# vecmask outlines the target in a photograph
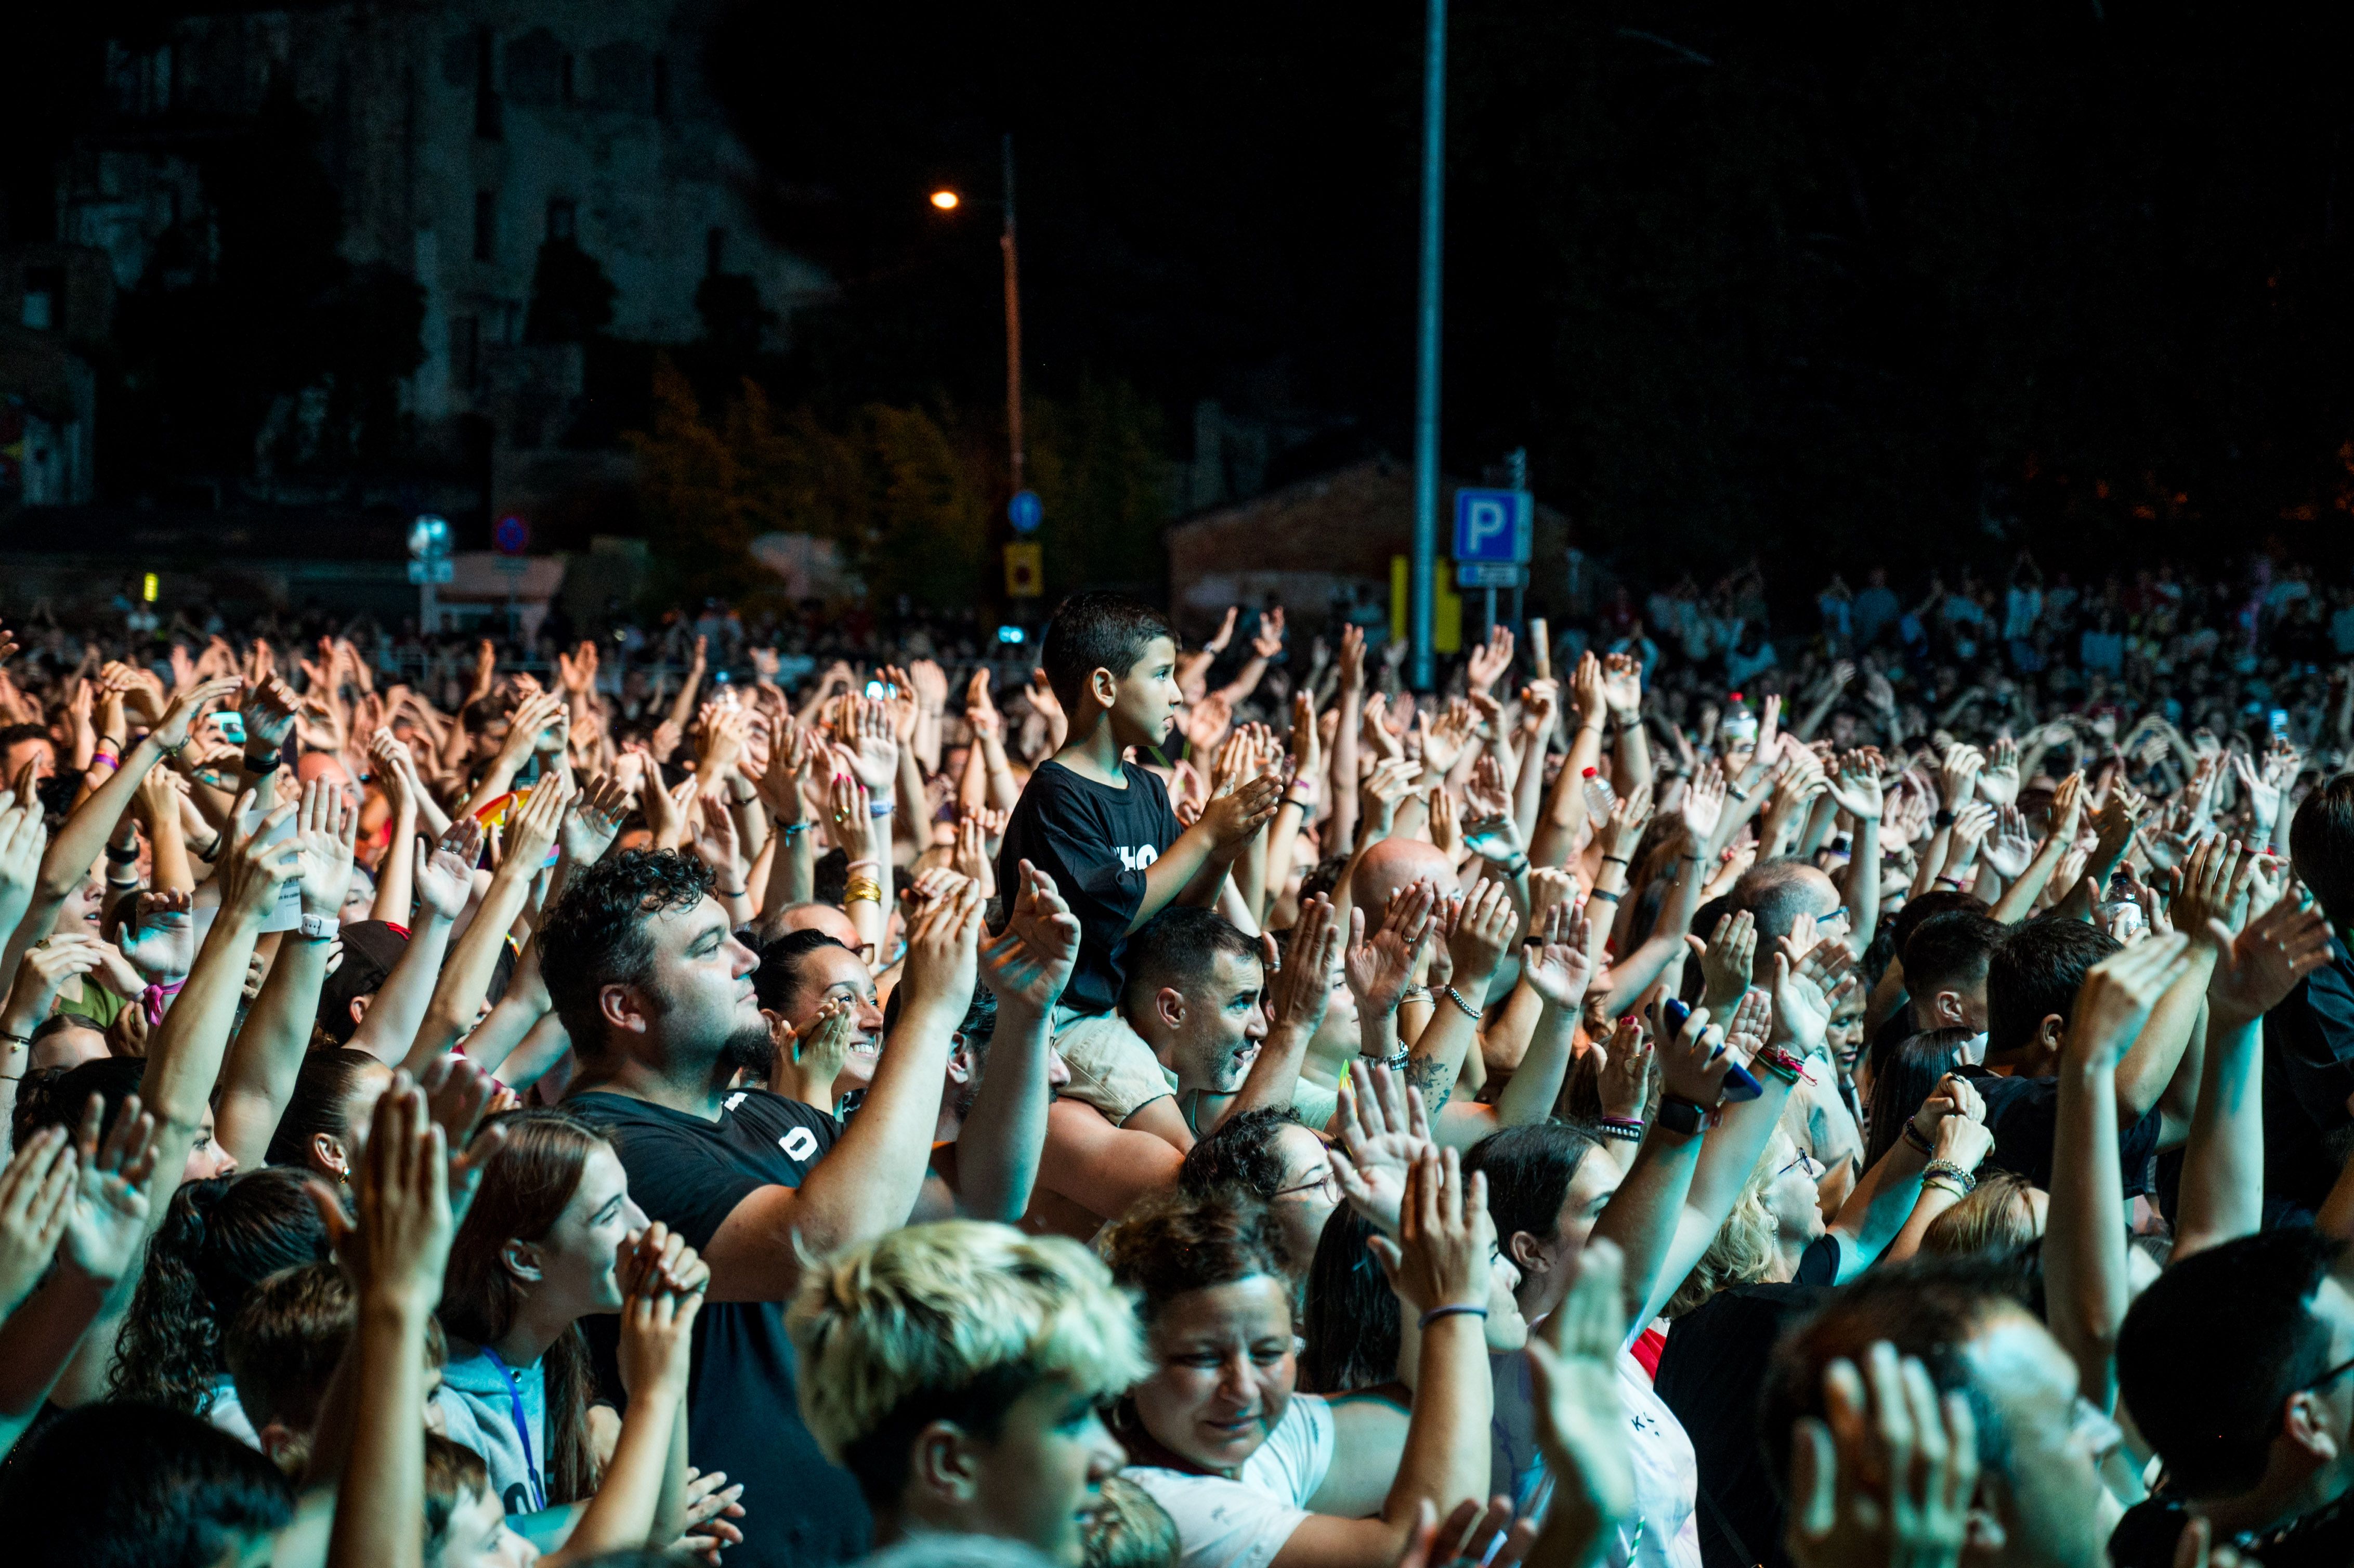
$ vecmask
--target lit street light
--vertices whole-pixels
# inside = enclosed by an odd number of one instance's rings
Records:
[[[1003,222],[1000,241],[1003,263],[1003,285],[1007,343],[1007,401],[1013,489],[1018,494],[1025,486],[1024,446],[1023,438],[1018,266],[1014,209],[1013,139],[1009,132],[1002,140],[1002,196],[999,204]],[[929,203],[943,213],[957,209],[964,199],[953,189],[940,188],[930,194]]]
[[[934,192],[929,198],[932,205],[940,211],[949,211],[955,209],[960,204],[960,197],[954,190],[941,189]]]

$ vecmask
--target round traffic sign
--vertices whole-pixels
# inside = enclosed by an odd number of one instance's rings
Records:
[[[530,532],[526,521],[519,514],[508,514],[500,518],[494,526],[493,542],[498,551],[509,555],[520,555],[529,545]]]
[[[1010,500],[1007,513],[1010,523],[1017,533],[1026,535],[1038,529],[1043,517],[1043,504],[1035,493],[1026,489],[1015,493]]]

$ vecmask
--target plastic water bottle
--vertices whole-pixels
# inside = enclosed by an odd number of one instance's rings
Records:
[[[1583,789],[1589,819],[1597,822],[1606,820],[1617,803],[1617,800],[1609,786],[1599,779],[1597,768],[1588,767],[1583,770]]]

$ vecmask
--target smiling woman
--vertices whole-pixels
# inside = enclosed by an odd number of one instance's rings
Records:
[[[1420,1322],[1419,1374],[1409,1424],[1341,1422],[1323,1397],[1296,1392],[1298,1342],[1283,1226],[1264,1202],[1231,1186],[1204,1197],[1175,1196],[1130,1214],[1106,1234],[1101,1248],[1121,1282],[1138,1290],[1152,1369],[1124,1402],[1120,1432],[1136,1462],[1128,1472],[1177,1522],[1183,1568],[1327,1568],[1391,1563],[1425,1499],[1441,1513],[1486,1490],[1490,1393],[1482,1338],[1494,1238],[1481,1194],[1469,1202],[1452,1155],[1429,1157],[1410,1177],[1407,1207],[1423,1215],[1397,1248],[1376,1248]],[[1416,1206],[1426,1195],[1438,1218]]]

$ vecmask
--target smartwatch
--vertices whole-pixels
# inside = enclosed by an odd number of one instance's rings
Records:
[[[300,916],[299,934],[302,939],[314,941],[331,939],[339,935],[340,923],[336,916],[304,913]]]
[[[1694,1102],[1673,1096],[1663,1097],[1654,1118],[1656,1125],[1670,1131],[1689,1136],[1700,1133],[1702,1129],[1707,1113],[1704,1107]]]

